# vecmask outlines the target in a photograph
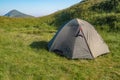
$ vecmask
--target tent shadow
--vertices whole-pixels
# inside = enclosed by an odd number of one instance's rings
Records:
[[[32,48],[39,50],[39,49],[43,49],[48,50],[47,46],[48,42],[44,41],[35,41],[31,43],[30,46]]]

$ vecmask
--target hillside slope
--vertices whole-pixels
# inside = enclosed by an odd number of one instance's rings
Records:
[[[83,0],[79,3],[74,5],[69,8],[59,11],[53,14],[49,15],[50,19],[49,24],[54,25],[58,27],[65,23],[74,18],[78,18],[83,19],[87,21],[96,26],[101,26],[101,28],[105,28],[106,30],[106,27],[103,26],[107,26],[107,31],[108,30],[120,30],[120,27],[117,25],[120,25],[120,1],[118,0]],[[48,16],[47,16],[46,16],[43,18],[48,17]]]
[[[33,16],[25,14],[19,11],[15,10],[12,10],[10,11],[6,14],[4,16],[9,17],[13,17],[26,18],[33,17]]]

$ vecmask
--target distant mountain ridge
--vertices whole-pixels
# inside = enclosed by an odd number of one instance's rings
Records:
[[[26,18],[33,17],[33,16],[26,14],[23,13],[19,11],[14,9],[14,10],[9,11],[8,13],[3,16],[12,17]]]

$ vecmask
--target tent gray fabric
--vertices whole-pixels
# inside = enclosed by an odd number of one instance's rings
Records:
[[[83,20],[78,19],[74,19],[70,21],[66,24],[60,29],[58,31],[51,41],[49,42],[48,47],[49,51],[51,51],[61,54],[59,55],[67,56],[65,57],[73,59],[78,58],[86,58],[91,59],[95,58],[100,55],[103,54],[108,53],[109,51],[108,47],[101,37],[97,32],[92,25],[87,22]]]

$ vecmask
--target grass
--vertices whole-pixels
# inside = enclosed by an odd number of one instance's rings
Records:
[[[51,52],[48,52],[47,48],[47,44],[50,39],[52,38],[56,31],[56,29],[54,28],[50,28],[50,26],[46,26],[43,28],[27,27],[17,27],[8,29],[2,28],[0,25],[0,34],[1,32],[0,39],[0,80],[119,80],[120,78],[120,37],[119,32],[108,32],[100,30],[98,30],[98,31],[108,45],[110,49],[110,54],[100,56],[93,60],[79,60],[81,59],[75,60],[69,60],[64,57],[59,56]]]
[[[101,0],[97,1],[93,0],[83,0],[83,2],[72,6],[70,8],[62,10],[50,15],[38,18],[16,18],[0,17],[0,80],[120,80],[120,29],[119,24],[120,26],[119,20],[120,22],[119,14],[120,10],[119,3],[118,2],[118,6],[113,6],[115,7],[112,11],[110,7],[104,7],[114,2],[116,0],[110,0],[112,1],[104,2],[107,0]],[[47,48],[48,41],[53,37],[56,31],[56,27],[60,26],[66,22],[76,17],[87,21],[98,27],[96,27],[98,32],[103,38],[109,47],[110,51],[110,54],[108,54],[100,56],[93,60],[86,60],[82,59],[74,60],[69,60],[64,57],[59,56],[54,53],[48,51]],[[108,13],[107,10],[111,10]],[[102,13],[100,12],[98,11],[102,11]]]

